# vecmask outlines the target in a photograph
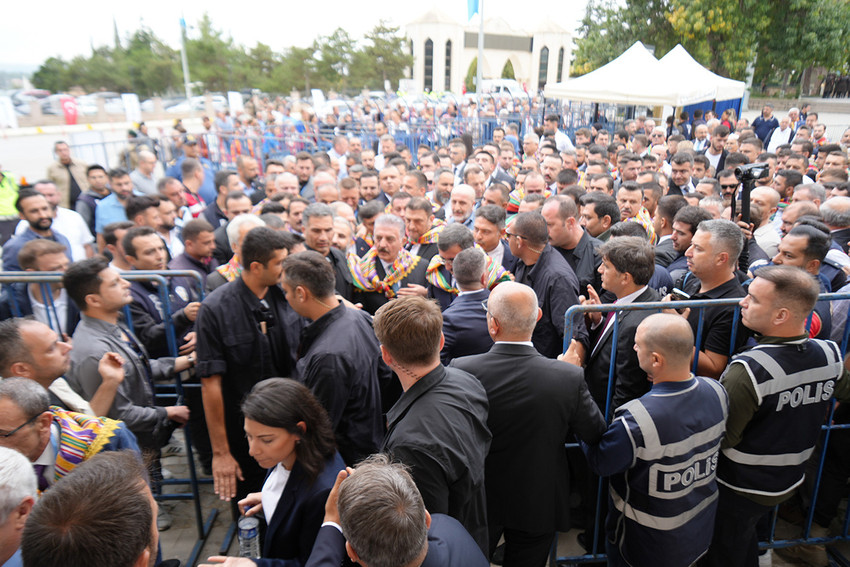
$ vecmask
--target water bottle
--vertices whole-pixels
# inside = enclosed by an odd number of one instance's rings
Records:
[[[261,557],[260,547],[259,520],[255,517],[242,516],[237,522],[239,546],[239,553],[240,557],[257,558]]]

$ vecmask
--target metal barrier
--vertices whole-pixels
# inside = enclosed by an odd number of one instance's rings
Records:
[[[191,553],[185,564],[191,566],[196,563],[218,513],[218,509],[213,509],[205,521],[201,510],[199,485],[211,483],[211,479],[197,479],[190,427],[188,422],[183,426],[185,448],[189,473],[189,478],[162,479],[160,485],[189,485],[190,492],[161,494],[154,495],[157,500],[193,500],[198,537]],[[122,272],[122,277],[129,281],[156,282],[163,311],[161,315],[165,325],[168,348],[171,355],[177,357],[178,347],[173,323],[168,281],[169,277],[185,277],[195,279],[200,290],[199,297],[203,298],[204,291],[203,280],[197,272],[189,270],[167,271],[134,271]],[[54,321],[58,321],[50,284],[61,283],[63,274],[59,272],[0,272],[0,284],[25,283],[39,283],[48,305],[47,309],[49,326],[55,331],[59,332],[59,326],[54,327]],[[175,373],[173,385],[156,385],[157,397],[163,397],[162,393],[174,388],[174,395],[165,397],[173,397],[176,404],[182,404],[184,395],[184,389],[193,385],[183,385],[180,375]],[[15,294],[10,293],[14,303],[13,313],[17,316],[21,316],[21,309],[14,298]],[[132,330],[132,319],[126,306],[124,312],[128,327]]]
[[[703,317],[705,308],[717,306],[728,306],[733,308],[733,328],[730,340],[730,359],[734,352],[740,315],[740,298],[725,299],[635,303],[620,306],[613,304],[585,305],[575,305],[569,308],[565,314],[564,352],[570,344],[574,331],[576,317],[589,313],[599,313],[635,311],[659,311],[663,309],[690,309],[699,311],[699,321],[694,343],[699,345],[703,332]],[[817,468],[802,538],[776,540],[775,534],[778,506],[773,510],[769,539],[759,543],[760,549],[782,548],[803,544],[819,544],[850,539],[850,505],[845,514],[841,535],[825,538],[814,538],[810,536],[831,430],[850,429],[850,424],[833,424],[833,418],[836,402],[833,398],[825,424],[822,426],[823,436]],[[619,318],[614,316],[612,326],[611,361],[609,366],[608,385],[604,413],[606,422],[610,423],[612,411],[611,406],[618,348]],[[557,536],[550,555],[550,566],[602,562],[607,558],[606,553],[589,553],[577,556],[557,556]],[[600,479],[597,488],[594,526],[600,526],[603,512],[607,514],[607,494],[603,494],[604,480]],[[821,294],[818,301],[850,300],[850,292]],[[850,330],[850,325],[846,320],[840,348],[842,357],[846,355]],[[600,537],[604,536],[595,529],[591,550],[599,549]],[[696,349],[692,369],[696,371],[700,351]],[[567,449],[580,447],[576,442],[564,445]],[[845,559],[844,564],[849,564]]]
[[[331,150],[334,136],[343,135],[360,139],[364,148],[370,148],[378,139],[374,132],[375,122],[346,122],[339,125],[321,124],[300,124],[271,125],[265,130],[242,134],[197,133],[201,157],[210,161],[214,170],[234,167],[238,156],[249,156],[257,159],[261,170],[265,169],[264,162],[268,159],[278,159],[304,151],[312,152]],[[513,124],[517,125],[519,141],[530,130],[542,123],[542,110],[537,112],[515,112],[492,117],[414,119],[391,131],[397,143],[407,146],[414,156],[420,144],[434,148],[447,145],[450,140],[467,134],[471,135],[474,143],[480,144],[491,140],[495,128]],[[120,167],[130,171],[136,167],[138,150],[144,148],[153,150],[165,171],[182,155],[173,137],[165,136],[160,138],[151,138],[72,144],[71,148],[75,156],[90,163],[99,163],[108,169]],[[575,111],[566,118],[569,125],[565,130],[571,133],[578,127],[578,121],[588,113]]]

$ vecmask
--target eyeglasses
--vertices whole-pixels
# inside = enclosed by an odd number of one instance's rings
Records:
[[[485,312],[489,312],[488,309],[488,300],[483,300],[481,303],[481,305],[485,311]]]
[[[8,438],[12,436],[23,428],[32,423],[42,414],[36,414],[36,415],[27,420],[27,421],[18,427],[7,433],[0,434],[0,438]]]
[[[721,184],[721,188],[726,189],[733,189],[738,187],[740,185],[736,183],[734,184]]]
[[[507,232],[505,233],[507,238],[513,237],[521,239],[525,238],[524,237],[524,236],[513,233]]]

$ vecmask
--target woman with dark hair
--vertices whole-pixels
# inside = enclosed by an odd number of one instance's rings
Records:
[[[241,407],[245,419],[244,427],[249,445],[249,453],[268,473],[261,493],[251,493],[237,504],[249,516],[263,512],[267,525],[261,558],[210,557],[210,561],[232,567],[300,567],[306,564],[324,516],[325,503],[339,471],[345,469],[345,464],[336,449],[332,426],[326,411],[309,389],[297,381],[281,378],[270,378],[257,383],[245,398]]]

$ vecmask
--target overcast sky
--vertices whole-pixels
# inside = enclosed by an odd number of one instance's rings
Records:
[[[179,47],[179,20],[182,13],[174,8],[179,2],[164,0],[119,1],[91,0],[71,3],[67,0],[41,0],[32,3],[10,0],[4,11],[9,19],[0,36],[0,70],[20,70],[37,67],[49,57],[60,55],[67,60],[79,54],[89,55],[92,43],[96,46],[113,43],[113,16],[122,38],[139,27],[141,21],[174,48]],[[464,0],[410,3],[386,0],[368,0],[357,2],[346,0],[309,1],[298,0],[272,3],[250,3],[243,5],[231,2],[185,3],[182,14],[191,27],[207,11],[214,25],[241,45],[252,46],[259,40],[278,52],[289,46],[307,46],[319,35],[328,35],[338,27],[343,27],[353,37],[359,39],[382,19],[401,27],[435,6],[459,22],[466,22],[467,4]],[[520,28],[532,28],[541,21],[552,21],[569,30],[575,30],[584,12],[586,0],[568,0],[560,2],[541,0],[484,0],[485,18],[498,16]],[[249,6],[268,7],[264,10],[251,10]]]

